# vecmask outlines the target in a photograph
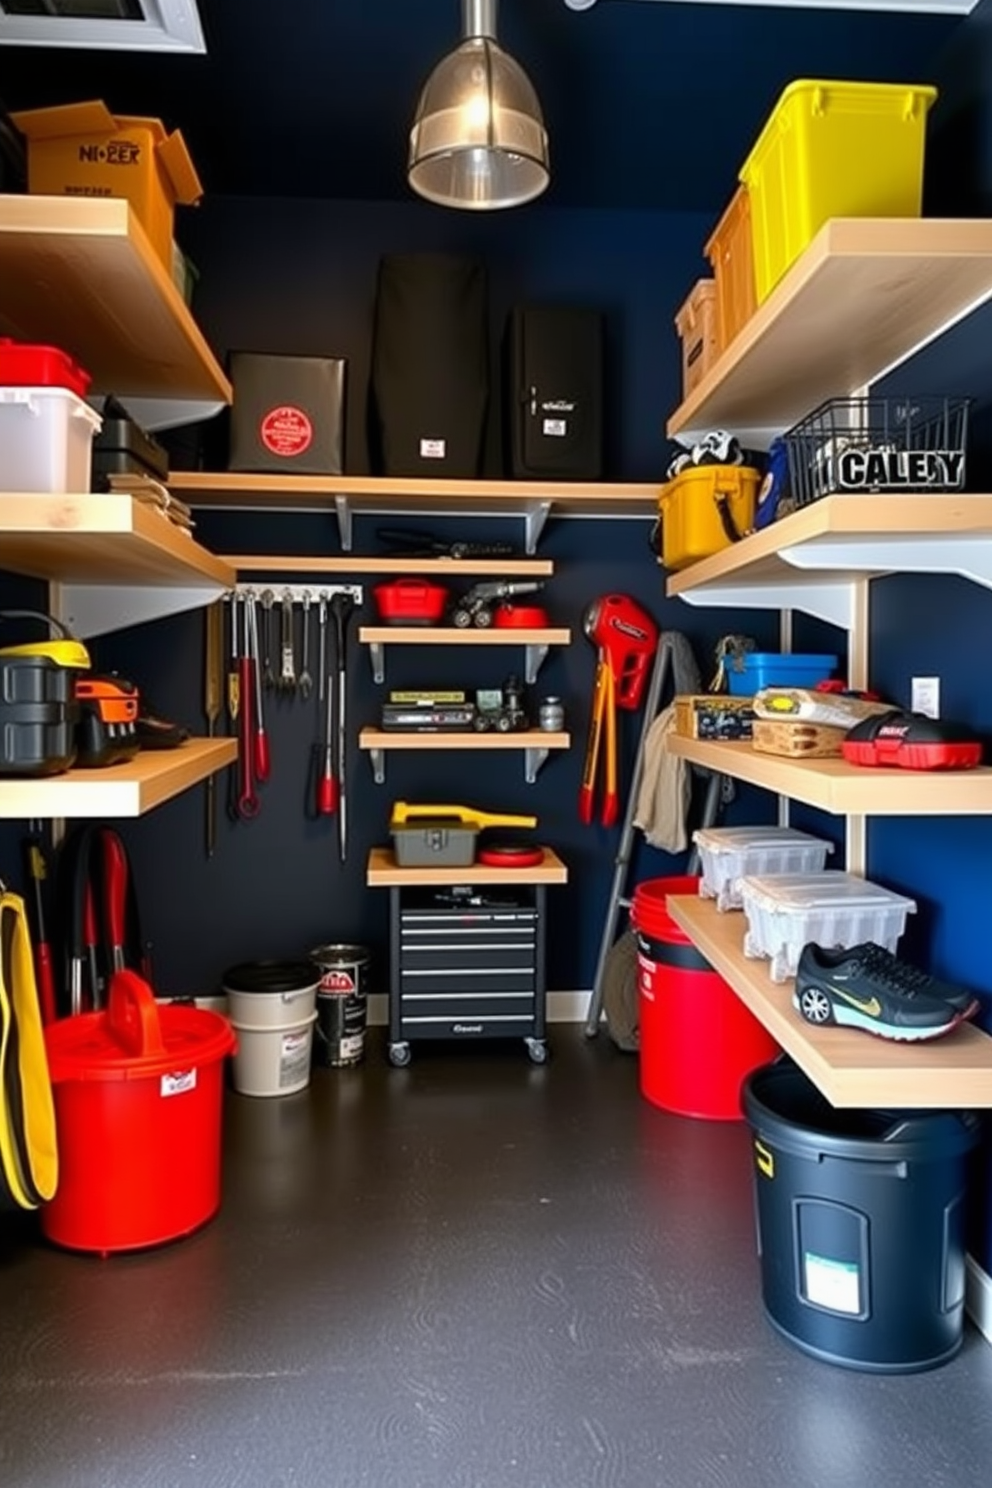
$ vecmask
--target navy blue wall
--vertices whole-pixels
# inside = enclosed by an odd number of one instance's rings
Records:
[[[305,819],[305,781],[317,720],[315,705],[280,702],[268,709],[274,766],[259,819],[248,826],[221,818],[217,853],[209,864],[203,856],[202,791],[197,790],[126,826],[154,950],[157,988],[163,993],[209,990],[235,959],[297,953],[320,939],[357,939],[374,947],[380,980],[385,974],[386,894],[364,888],[364,866],[369,846],[385,841],[392,799],[440,799],[539,816],[540,836],[558,849],[570,867],[570,885],[551,894],[549,984],[554,990],[589,988],[618,832],[578,826],[576,806],[594,653],[581,634],[581,611],[598,594],[623,590],[645,605],[661,625],[689,633],[707,679],[719,635],[746,627],[766,650],[776,648],[777,620],[773,615],[738,617],[664,601],[662,575],[647,545],[647,520],[551,521],[539,549],[557,565],[544,597],[554,623],[572,627],[572,647],[553,651],[533,693],[563,695],[574,740],[569,753],[552,755],[534,786],[524,784],[522,754],[399,753],[387,756],[387,784],[375,787],[367,759],[349,748],[351,827],[347,865],[338,864],[334,824]],[[609,475],[619,479],[661,479],[668,453],[662,422],[680,395],[680,355],[671,317],[703,266],[699,251],[710,224],[706,217],[539,209],[483,220],[411,205],[215,201],[190,218],[189,246],[203,276],[196,315],[219,353],[235,348],[344,354],[350,359],[349,470],[365,470],[364,411],[375,272],[381,252],[438,249],[477,252],[489,266],[494,342],[511,303],[538,299],[584,302],[606,309],[609,329]],[[134,676],[160,710],[202,732],[202,616],[191,614],[106,637],[94,644],[97,662]],[[338,534],[331,515],[199,513],[199,537],[220,552],[338,553]],[[496,685],[523,660],[517,651],[388,649],[387,685]],[[376,720],[382,699],[353,628],[350,652],[350,733]],[[676,872],[682,864],[639,841],[631,879]],[[742,792],[731,813],[769,818],[775,806],[769,797]],[[641,718],[621,715],[623,778],[627,780]],[[478,521],[472,533],[523,539],[520,523]],[[356,523],[355,551],[375,551],[374,518]],[[206,456],[219,456],[220,426],[201,430]],[[195,460],[198,443],[187,434],[176,443],[180,459]],[[375,618],[369,601],[360,619]]]

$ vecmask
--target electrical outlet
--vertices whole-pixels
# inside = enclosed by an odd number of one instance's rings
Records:
[[[935,719],[940,717],[940,677],[912,677],[911,682],[911,707],[913,711]]]

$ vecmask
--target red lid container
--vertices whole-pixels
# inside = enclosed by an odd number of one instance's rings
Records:
[[[18,342],[8,338],[0,338],[0,386],[63,387],[83,399],[92,380],[90,374],[73,361],[67,353],[55,347]]]
[[[227,1018],[201,1009],[158,1003],[146,982],[132,971],[122,971],[112,976],[107,1010],[67,1018],[46,1027],[45,1036],[55,1107],[61,1173],[55,1197],[42,1209],[41,1222],[46,1238],[72,1249],[106,1253],[156,1245],[193,1231],[213,1216],[220,1204],[221,1130],[224,1057],[235,1049],[236,1039]]]

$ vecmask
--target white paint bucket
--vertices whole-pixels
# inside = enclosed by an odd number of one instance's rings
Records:
[[[316,993],[322,972],[312,961],[244,963],[225,972],[222,985],[227,996],[231,1023],[238,1035],[238,1050],[233,1061],[233,1083],[237,1092],[254,1096],[276,1096],[292,1094],[309,1083],[316,1007]]]

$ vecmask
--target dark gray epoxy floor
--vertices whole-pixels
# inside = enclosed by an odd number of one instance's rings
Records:
[[[316,1073],[308,1092],[280,1100],[227,1099],[225,1198],[220,1216],[197,1235],[155,1252],[101,1260],[45,1248],[31,1224],[0,1216],[0,1483],[5,1488],[289,1488],[726,1488],[957,1488],[986,1481],[992,1454],[992,1349],[969,1327],[962,1353],[945,1367],[919,1375],[873,1376],[814,1362],[777,1335],[763,1316],[754,1243],[748,1133],[742,1124],[701,1122],[661,1113],[638,1096],[635,1061],[573,1027],[552,1027],[552,1062],[535,1068],[521,1050],[417,1050],[408,1070],[387,1067],[378,1030],[364,1066]]]

